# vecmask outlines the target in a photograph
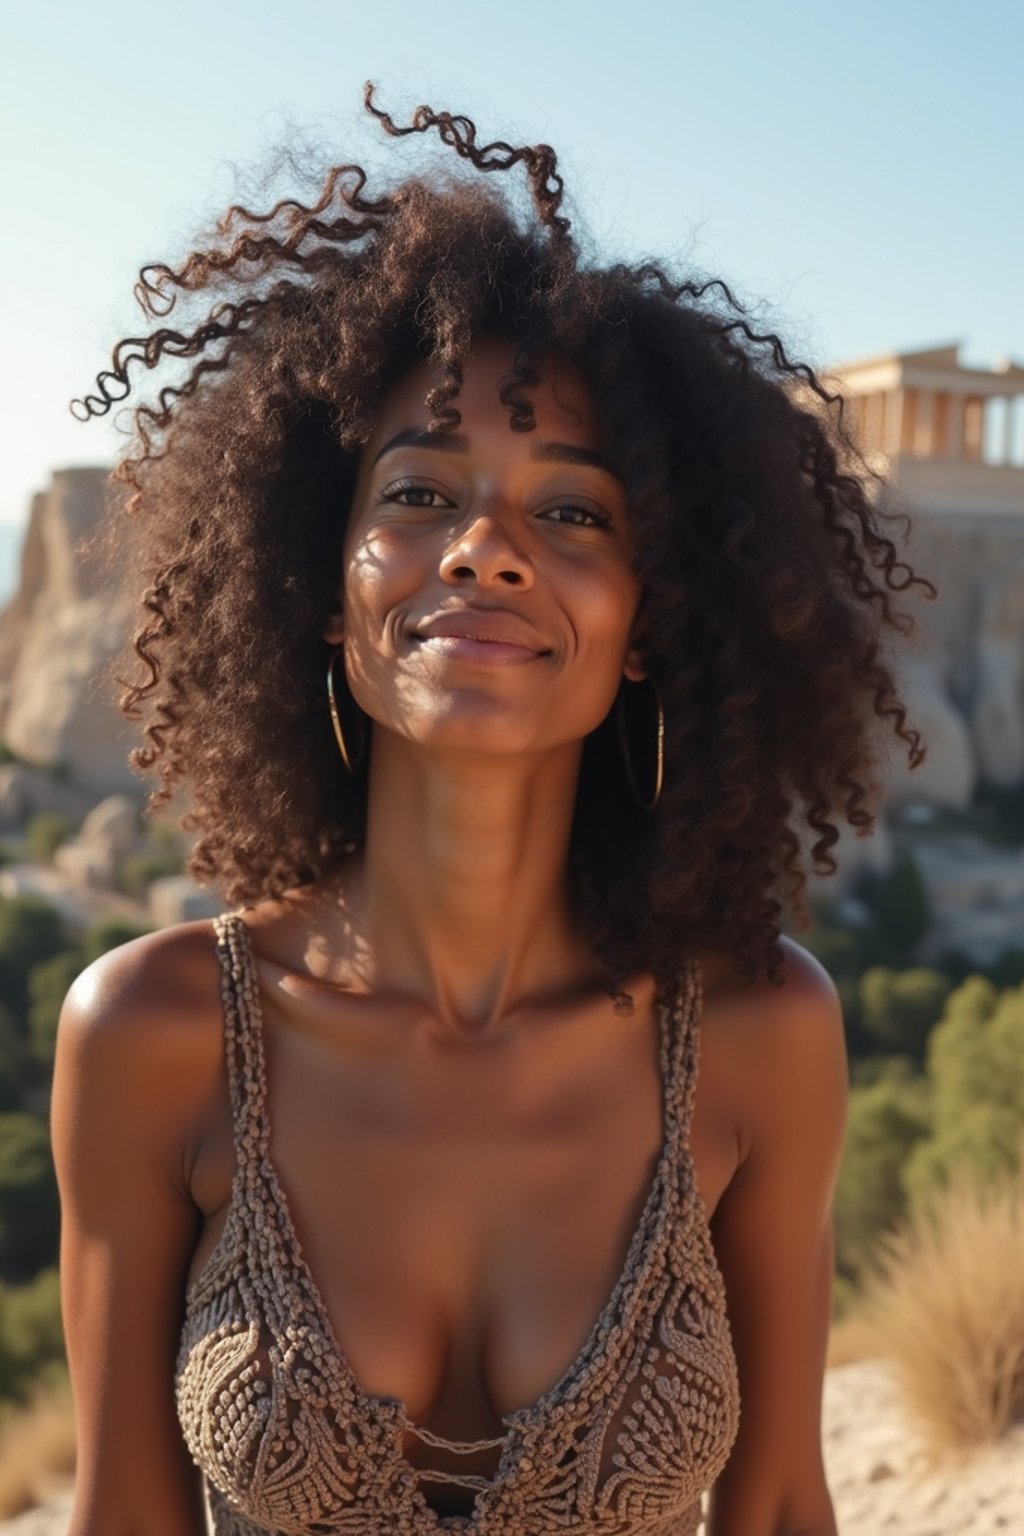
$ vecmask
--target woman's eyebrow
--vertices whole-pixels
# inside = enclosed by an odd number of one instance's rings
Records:
[[[597,451],[562,442],[548,440],[531,443],[530,458],[541,461],[581,465],[599,469],[619,480],[621,476],[608,459]]]
[[[400,432],[387,441],[378,452],[373,461],[373,466],[391,451],[404,447],[413,447],[433,449],[447,452],[468,453],[470,444],[467,436],[453,432],[435,433],[417,429],[408,429]]]
[[[534,441],[530,447],[530,457],[538,461],[580,465],[599,469],[617,479],[621,477],[607,458],[599,452],[572,444],[549,440]],[[470,450],[470,439],[463,434],[448,432],[435,433],[417,429],[408,429],[400,432],[387,441],[375,456],[374,465],[390,452],[403,447],[413,447],[465,454]]]

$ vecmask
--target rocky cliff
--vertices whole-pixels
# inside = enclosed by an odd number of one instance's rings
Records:
[[[935,603],[913,604],[917,630],[901,659],[906,695],[915,721],[929,745],[927,762],[911,775],[896,769],[889,784],[889,803],[912,799],[956,808],[969,805],[980,781],[1007,788],[1024,781],[1024,498],[1019,513],[975,511],[916,516],[908,553],[915,568],[931,578],[940,591]]]
[[[50,488],[33,498],[22,550],[20,576],[16,592],[0,613],[0,741],[19,758],[35,763],[64,765],[80,788],[102,795],[118,789],[140,790],[140,782],[127,765],[127,754],[134,742],[101,676],[109,660],[121,647],[128,622],[128,606],[105,581],[97,561],[84,560],[80,545],[97,521],[107,497],[107,471],[101,468],[71,468],[54,472]]]

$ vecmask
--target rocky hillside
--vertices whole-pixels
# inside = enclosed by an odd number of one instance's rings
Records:
[[[0,613],[0,741],[18,757],[31,762],[66,765],[78,785],[98,795],[139,786],[126,761],[128,746],[119,733],[123,727],[99,678],[110,657],[120,649],[127,620],[126,608],[104,584],[96,561],[83,561],[79,543],[96,523],[107,494],[107,472],[99,467],[55,471],[50,488],[34,497],[21,551],[20,573],[15,593]]]

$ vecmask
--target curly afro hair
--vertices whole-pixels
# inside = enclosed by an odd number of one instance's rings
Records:
[[[141,616],[117,669],[121,709],[144,734],[128,761],[152,776],[150,813],[185,792],[190,873],[242,906],[326,879],[365,836],[366,780],[346,773],[333,738],[324,682],[329,649],[320,632],[335,592],[356,465],[383,390],[416,359],[431,359],[445,380],[426,396],[434,431],[457,427],[461,366],[474,336],[498,331],[518,342],[514,372],[502,391],[513,430],[531,430],[530,390],[544,356],[561,355],[582,369],[594,392],[607,452],[625,484],[643,596],[649,667],[665,712],[665,787],[653,812],[632,797],[609,719],[585,741],[568,857],[579,913],[596,950],[619,977],[644,967],[671,974],[687,945],[729,945],[742,975],[781,977],[781,921],[805,922],[808,869],[833,874],[840,816],[863,837],[872,831],[880,760],[894,732],[915,767],[925,754],[898,693],[886,642],[913,626],[891,597],[913,585],[935,590],[897,556],[872,477],[844,428],[842,399],[753,322],[723,281],[699,281],[654,262],[602,264],[584,251],[562,211],[563,184],[549,145],[479,144],[472,120],[422,106],[403,127],[376,105],[368,84],[364,103],[389,136],[436,132],[460,159],[369,193],[367,173],[355,163],[332,167],[315,202],[284,199],[264,213],[235,204],[182,264],[144,267],[135,293],[154,328],[121,342],[77,413],[97,416],[131,392],[130,375],[181,358],[176,381],[134,409],[134,442],[113,477],[122,486],[101,537],[141,596]],[[177,303],[191,318],[177,329],[161,323]],[[531,201],[506,174],[524,167]]]

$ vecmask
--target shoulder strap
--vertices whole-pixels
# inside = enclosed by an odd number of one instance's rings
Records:
[[[682,1139],[688,1143],[695,1100],[699,1065],[700,1028],[703,1007],[703,990],[700,964],[695,958],[688,957],[677,975],[675,987],[666,999],[666,1007],[671,1008],[671,1058],[668,1076],[670,1124],[677,1140]]]
[[[236,1155],[240,1172],[256,1158],[267,1153],[269,1146],[269,1124],[266,1105],[267,1087],[262,1020],[256,974],[248,933],[240,912],[226,912],[213,919],[221,971],[221,992],[223,1005],[226,1061],[235,1138]]]

